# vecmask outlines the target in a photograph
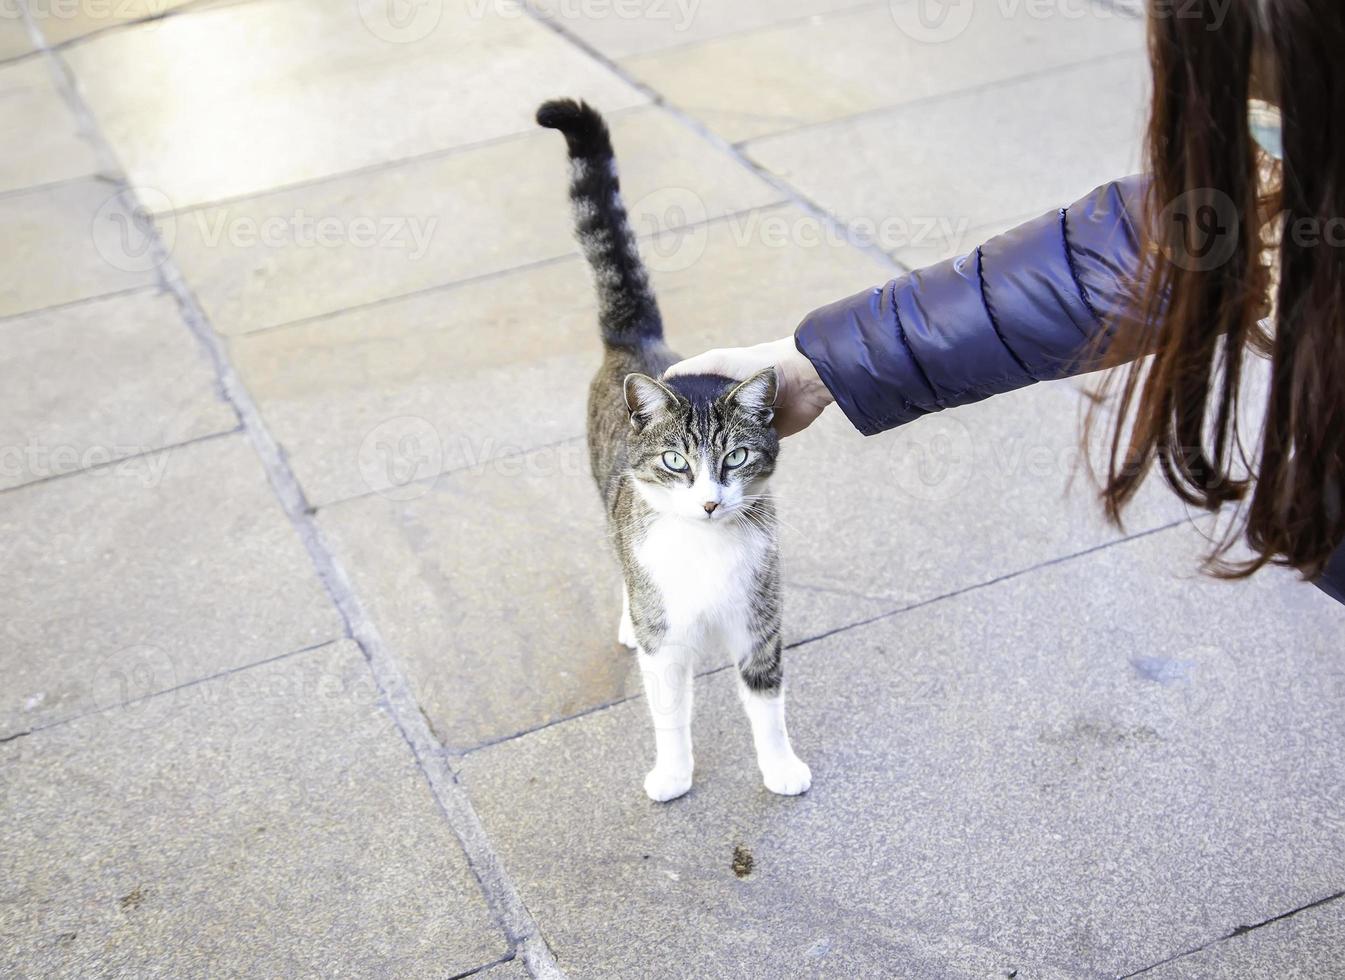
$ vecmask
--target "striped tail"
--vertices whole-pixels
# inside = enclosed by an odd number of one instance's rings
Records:
[[[622,201],[610,135],[602,116],[585,103],[567,100],[548,101],[538,108],[536,119],[540,126],[561,131],[566,138],[571,164],[571,198],[578,240],[593,272],[600,308],[600,325],[604,343],[610,347],[634,348],[663,338],[660,314]]]

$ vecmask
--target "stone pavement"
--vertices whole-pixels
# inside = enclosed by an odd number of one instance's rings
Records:
[[[1207,528],[1156,486],[1145,489],[1122,533],[1100,521],[1076,452],[1082,383],[1040,386],[866,441],[835,413],[786,448],[781,472],[792,729],[815,782],[804,798],[774,798],[761,786],[728,673],[706,658],[697,714],[697,785],[682,801],[656,806],[640,790],[652,743],[631,658],[614,644],[620,596],[582,446],[584,388],[598,356],[591,287],[570,238],[561,141],[530,122],[542,98],[580,95],[610,113],[630,203],[675,344],[684,351],[779,337],[811,308],[949,254],[1136,168],[1146,89],[1141,21],[1103,0],[978,0],[938,8],[891,0],[384,0],[33,0],[0,16],[0,251],[0,547],[6,569],[0,603],[0,976],[971,977],[1323,977],[1345,973],[1345,680],[1339,607],[1279,571],[1231,586],[1195,574]]]

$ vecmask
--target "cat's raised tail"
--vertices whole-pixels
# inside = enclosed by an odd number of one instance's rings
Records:
[[[604,343],[612,347],[632,348],[663,339],[661,316],[623,204],[609,131],[600,113],[585,103],[565,99],[546,102],[539,107],[535,118],[540,126],[558,130],[565,136],[571,162],[571,197],[577,238],[593,272],[600,308],[600,325]]]

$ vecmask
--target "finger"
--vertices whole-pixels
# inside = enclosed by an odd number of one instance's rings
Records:
[[[724,356],[726,352],[719,350],[711,350],[676,363],[667,369],[664,373],[664,377],[692,374],[720,374],[731,377],[735,376],[728,368],[728,359]]]

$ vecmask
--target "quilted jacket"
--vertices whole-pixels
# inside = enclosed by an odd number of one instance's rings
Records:
[[[842,411],[861,432],[869,436],[928,414],[1035,383],[1087,372],[1092,341],[1124,307],[1140,266],[1137,225],[1144,179],[1131,177],[1102,186],[1071,206],[1050,212],[993,239],[968,254],[898,278],[815,311],[803,320],[795,335],[797,348],[811,360]],[[1336,554],[1319,587],[1345,604],[1345,545]]]

